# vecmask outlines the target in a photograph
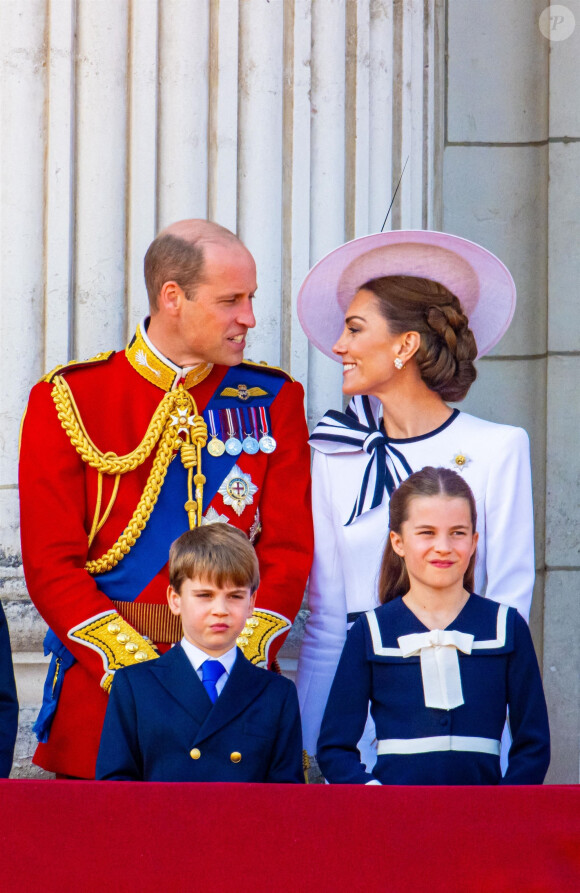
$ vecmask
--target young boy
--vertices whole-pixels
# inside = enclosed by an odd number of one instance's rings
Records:
[[[117,671],[110,695],[97,762],[96,779],[159,781],[190,781],[303,783],[302,742],[297,694],[293,682],[250,663],[235,643],[253,610],[259,580],[258,559],[244,533],[229,525],[216,523],[188,531],[173,543],[170,550],[168,600],[171,611],[182,618],[183,640],[157,659]]]

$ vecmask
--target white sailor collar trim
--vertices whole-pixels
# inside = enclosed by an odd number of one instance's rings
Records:
[[[507,639],[507,627],[508,605],[497,603],[496,635],[495,639],[474,639],[472,645],[472,651],[479,650],[499,650],[505,647]],[[380,628],[375,610],[369,610],[365,615],[370,630],[373,652],[377,657],[396,658],[404,659],[404,654],[400,647],[384,647]]]

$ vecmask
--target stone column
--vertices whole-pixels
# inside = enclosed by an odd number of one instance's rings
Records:
[[[2,383],[2,434],[0,442],[0,586],[11,635],[21,707],[20,717],[21,727],[14,768],[15,774],[28,773],[31,749],[30,728],[39,703],[39,684],[44,672],[33,672],[41,661],[43,625],[28,599],[23,581],[20,554],[17,476],[18,431],[29,387],[42,373],[47,358],[43,327],[45,300],[52,300],[47,291],[56,274],[54,262],[47,265],[45,280],[43,230],[45,207],[44,161],[47,135],[45,111],[47,98],[46,58],[44,36],[48,24],[45,0],[34,0],[24,6],[10,1],[0,4],[0,83],[2,87],[0,142],[2,197],[0,224],[0,286],[2,297],[2,316],[0,332],[0,379]]]
[[[548,25],[550,70],[549,88],[548,201],[548,281],[546,506],[546,573],[544,615],[544,683],[548,699],[552,732],[552,761],[548,780],[557,783],[579,783],[580,703],[580,403],[578,396],[580,377],[580,206],[577,199],[580,176],[580,1],[567,0],[563,16],[553,17]]]
[[[580,630],[578,509],[580,501],[578,449],[580,410],[572,397],[580,368],[578,356],[578,257],[573,247],[580,220],[576,195],[580,156],[578,152],[580,121],[577,99],[580,4],[569,2],[567,7],[576,11],[577,29],[566,41],[543,36],[539,23],[545,0],[487,0],[449,0],[446,30],[447,57],[443,199],[445,229],[477,241],[496,253],[512,271],[518,291],[518,306],[510,329],[496,349],[479,363],[479,377],[463,406],[484,418],[524,426],[531,438],[536,528],[536,586],[530,624],[544,676],[552,729],[553,757],[549,782],[578,782],[579,681],[577,640]]]

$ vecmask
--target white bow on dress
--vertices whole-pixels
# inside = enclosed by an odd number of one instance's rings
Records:
[[[451,630],[447,631],[435,629],[424,633],[409,634],[398,638],[398,643],[404,658],[419,655],[426,707],[449,710],[464,704],[458,656],[458,650],[471,655],[474,635]]]

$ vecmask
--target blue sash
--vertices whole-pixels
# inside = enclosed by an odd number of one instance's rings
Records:
[[[177,453],[169,467],[157,501],[146,527],[128,554],[111,570],[95,576],[98,588],[112,600],[133,602],[167,562],[170,544],[189,528],[188,517],[184,507],[187,496],[187,472]],[[276,376],[258,367],[237,367],[229,369],[202,413],[207,425],[208,421],[208,410],[229,409],[251,406],[270,406],[286,380],[281,376]],[[203,511],[210,505],[223,481],[239,458],[225,453],[219,457],[213,457],[204,450],[202,471],[207,480],[204,486]],[[237,396],[220,396],[227,387],[236,389],[241,380],[249,388],[259,388],[267,394],[252,396],[242,401]]]
[[[38,716],[32,728],[40,743],[44,743],[48,741],[50,729],[53,721],[61,691],[65,672],[77,661],[68,649],[60,641],[50,628],[48,629],[43,643],[45,656],[52,655],[43,691],[43,702]]]

